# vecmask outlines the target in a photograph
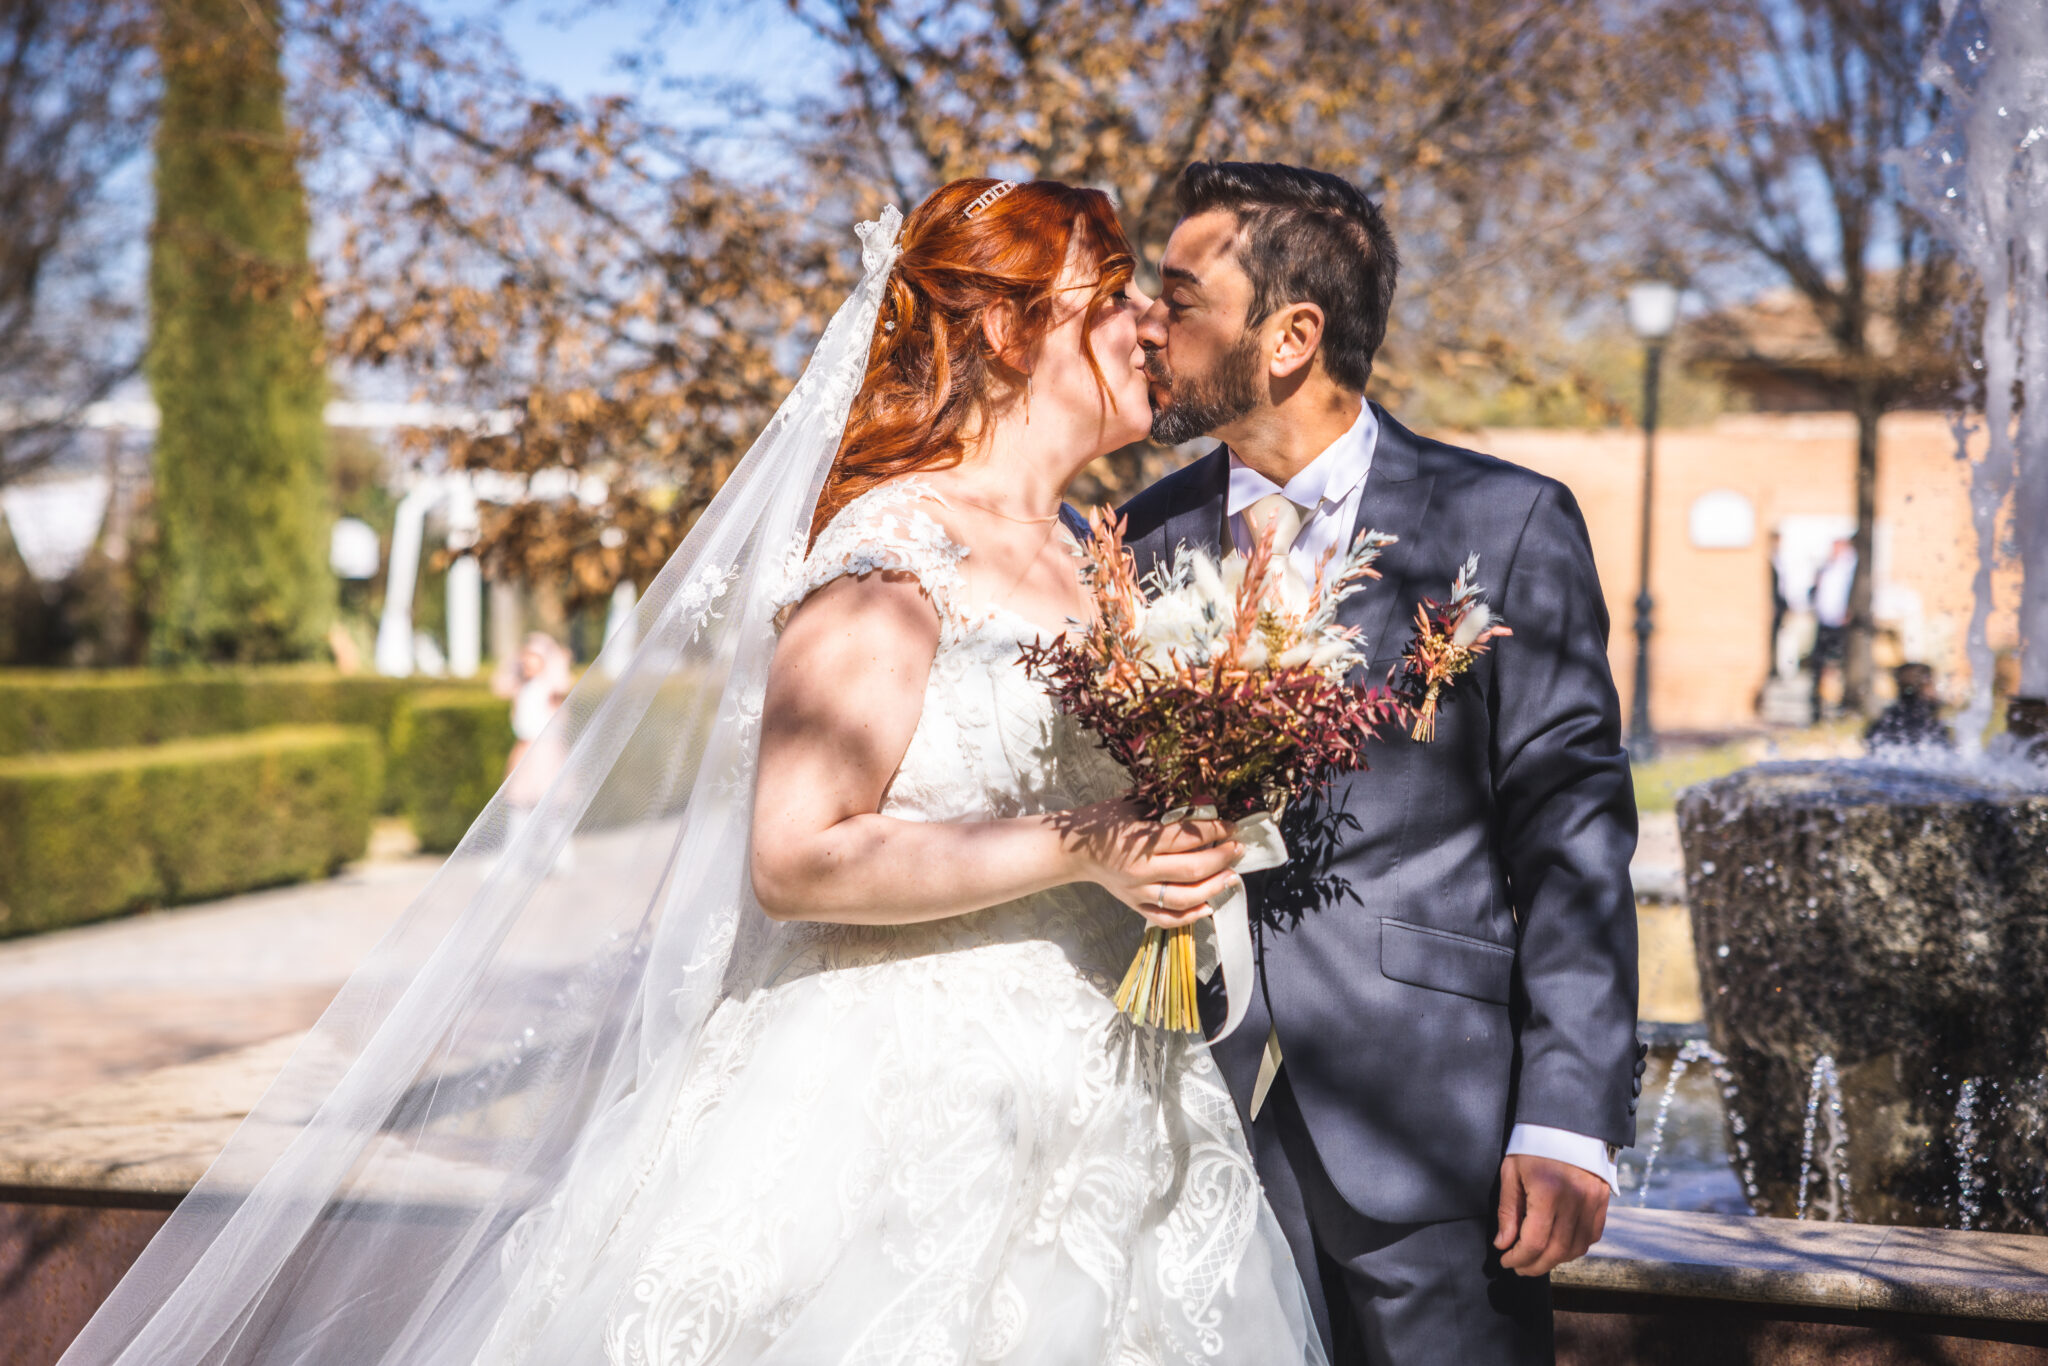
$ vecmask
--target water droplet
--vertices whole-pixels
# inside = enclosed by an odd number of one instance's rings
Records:
[[[1724,959],[1728,957],[1730,952],[1729,946],[1725,943],[1717,946],[1716,953],[1717,958]]]

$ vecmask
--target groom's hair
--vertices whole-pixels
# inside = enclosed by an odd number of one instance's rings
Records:
[[[1176,189],[1180,217],[1216,210],[1230,212],[1239,224],[1234,255],[1254,287],[1246,328],[1256,327],[1280,308],[1295,302],[1315,303],[1325,315],[1322,362],[1333,380],[1348,390],[1363,391],[1370,376],[1374,357],[1384,339],[1399,265],[1394,240],[1379,209],[1351,182],[1330,173],[1279,163],[1193,162],[1181,173]]]

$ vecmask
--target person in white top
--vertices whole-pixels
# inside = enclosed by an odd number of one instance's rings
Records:
[[[1811,660],[1812,685],[1810,699],[1812,721],[1818,725],[1824,712],[1824,679],[1831,668],[1839,672],[1845,662],[1852,593],[1858,561],[1853,541],[1842,537],[1834,543],[1829,556],[1817,572],[1810,597],[1817,624],[1816,638]]]
[[[513,742],[506,761],[507,778],[513,779],[512,796],[518,806],[531,807],[562,765],[560,742],[548,747],[548,752],[528,763],[526,759],[574,685],[573,661],[567,648],[546,632],[530,632],[516,657],[492,679],[493,692],[512,701],[510,720]]]

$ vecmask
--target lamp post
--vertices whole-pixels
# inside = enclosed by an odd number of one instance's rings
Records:
[[[1650,589],[1654,482],[1654,448],[1658,406],[1658,386],[1663,348],[1675,325],[1680,295],[1675,285],[1660,281],[1646,281],[1630,286],[1625,304],[1631,330],[1645,343],[1644,396],[1643,415],[1644,443],[1638,585],[1635,622],[1636,650],[1632,707],[1626,742],[1632,759],[1643,762],[1655,758],[1657,744],[1650,716],[1650,666],[1649,643],[1653,628],[1654,601]]]

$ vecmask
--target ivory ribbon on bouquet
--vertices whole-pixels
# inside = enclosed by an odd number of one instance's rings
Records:
[[[1249,927],[1248,897],[1241,880],[1209,901],[1213,915],[1207,919],[1213,936],[1210,945],[1202,946],[1198,931],[1197,948],[1208,947],[1198,974],[1204,983],[1222,971],[1227,1005],[1225,1021],[1209,1041],[1213,1044],[1227,1038],[1241,1024],[1256,988],[1255,971]],[[1246,850],[1235,866],[1239,874],[1273,869],[1286,863],[1290,858],[1274,812],[1257,811],[1237,821],[1235,837]],[[1166,824],[1183,819],[1214,819],[1217,813],[1213,805],[1168,812],[1162,819]]]

